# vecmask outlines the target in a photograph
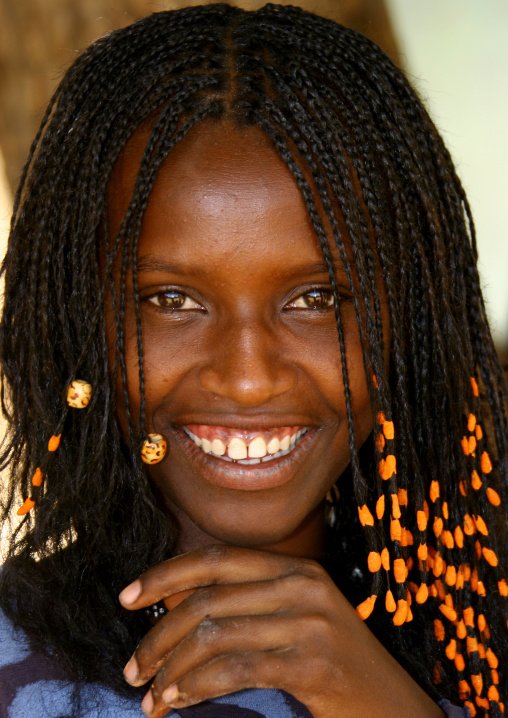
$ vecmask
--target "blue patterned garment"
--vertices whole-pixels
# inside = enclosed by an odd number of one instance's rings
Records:
[[[73,715],[73,684],[63,678],[51,658],[32,650],[24,633],[18,629],[0,612],[0,718],[62,718]],[[252,689],[228,695],[168,714],[169,718],[313,718],[307,708],[290,695],[281,691]],[[80,717],[85,718],[145,718],[138,700],[127,700],[109,689],[89,683],[82,691]],[[441,706],[449,718],[470,718],[469,711],[453,707],[448,702],[442,702]]]

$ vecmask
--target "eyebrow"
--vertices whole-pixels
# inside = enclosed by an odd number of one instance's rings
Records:
[[[170,274],[175,273],[185,276],[191,274],[203,274],[202,267],[196,267],[186,268],[176,265],[167,263],[150,256],[141,256],[138,261],[137,266],[138,272],[150,272]],[[301,265],[293,269],[290,274],[309,274],[313,275],[322,274],[328,274],[328,269],[324,262],[305,265]],[[339,267],[335,266],[335,272],[336,276],[346,275],[342,263]]]

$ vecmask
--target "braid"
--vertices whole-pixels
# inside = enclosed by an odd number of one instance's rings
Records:
[[[120,669],[147,628],[146,617],[121,610],[116,599],[119,590],[147,568],[173,555],[173,528],[159,507],[137,456],[146,434],[142,329],[136,261],[141,224],[157,174],[166,157],[198,123],[228,118],[240,127],[260,126],[291,172],[303,198],[327,268],[333,291],[352,466],[338,479],[328,540],[327,570],[382,642],[430,695],[466,704],[473,715],[501,716],[508,695],[502,691],[508,675],[507,456],[507,391],[489,332],[476,265],[477,247],[471,212],[450,157],[431,120],[404,77],[377,47],[355,32],[291,6],[270,5],[251,13],[221,3],[154,14],[93,44],[69,69],[49,106],[31,150],[16,197],[8,252],[3,267],[6,295],[0,338],[3,373],[2,402],[11,426],[0,459],[0,468],[10,467],[2,512],[6,519],[23,494],[34,506],[11,536],[9,557],[0,577],[0,603],[8,615],[42,645],[52,648],[75,679],[99,681],[127,693]],[[341,303],[332,250],[338,251],[347,277],[359,330],[374,425],[372,436],[357,450]],[[117,236],[110,236],[106,212],[108,183],[128,140],[140,126],[150,131],[130,203]],[[126,277],[132,276],[141,405],[135,413],[128,401],[125,333]],[[68,412],[61,394],[78,373],[95,387],[87,412]],[[111,306],[115,329],[113,366],[109,366],[104,304]],[[117,428],[116,402],[126,405],[127,438]],[[62,434],[62,448],[48,452],[48,437]],[[81,596],[79,616],[68,609],[76,594]],[[44,477],[40,486],[31,482],[36,467]],[[118,266],[120,281],[113,282],[113,268]],[[48,586],[62,587],[56,597]]]

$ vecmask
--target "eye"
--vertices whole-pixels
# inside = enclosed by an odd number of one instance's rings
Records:
[[[334,299],[332,291],[324,288],[317,288],[304,293],[288,304],[287,306],[291,308],[306,309],[325,309],[334,306]]]
[[[153,295],[147,298],[152,304],[162,308],[176,310],[186,310],[201,309],[202,307],[196,302],[183,292],[172,290],[171,290]]]

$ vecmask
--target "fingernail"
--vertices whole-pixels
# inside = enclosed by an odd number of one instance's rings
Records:
[[[133,655],[124,668],[123,674],[127,682],[133,684],[136,680],[138,676],[139,671],[137,661]]]
[[[141,581],[137,580],[128,586],[119,594],[119,598],[120,602],[124,605],[129,605],[135,602],[141,593],[142,589]]]
[[[150,689],[145,696],[141,704],[141,707],[144,713],[148,716],[151,714],[154,708],[154,700]]]
[[[162,699],[164,703],[169,704],[173,703],[177,699],[179,691],[177,685],[172,685],[165,690],[162,695]]]

